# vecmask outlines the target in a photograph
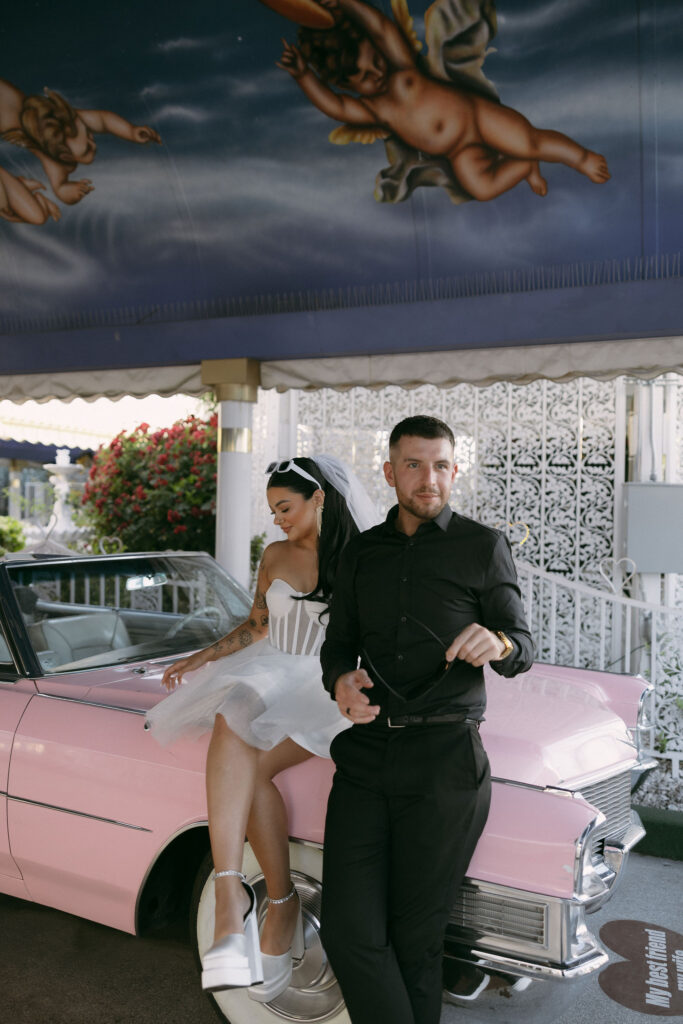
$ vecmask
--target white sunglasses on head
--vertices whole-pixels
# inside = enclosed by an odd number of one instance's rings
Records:
[[[265,472],[269,475],[275,473],[284,473],[292,471],[307,479],[315,484],[316,489],[323,489],[322,484],[317,480],[313,476],[297,465],[293,459],[278,461],[271,462],[266,468]]]

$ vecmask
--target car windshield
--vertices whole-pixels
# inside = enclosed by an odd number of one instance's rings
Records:
[[[169,554],[86,559],[66,562],[19,564],[6,568],[28,632],[28,636],[43,672],[49,674],[113,665],[131,661],[172,656],[206,646],[227,633],[247,618],[252,602],[247,592],[206,555],[179,555]]]

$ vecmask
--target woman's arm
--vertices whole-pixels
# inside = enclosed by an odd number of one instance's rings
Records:
[[[248,619],[238,625],[228,634],[209,646],[187,657],[175,662],[167,668],[161,682],[169,690],[174,689],[182,680],[185,673],[196,670],[210,661],[214,661],[247,647],[267,635],[268,631],[269,618],[265,595],[270,584],[270,580],[266,566],[266,553],[265,551],[259,570],[255,596]]]
[[[270,583],[262,560],[259,570],[256,591],[249,618],[238,626],[230,633],[206,649],[209,653],[206,661],[213,661],[246,647],[268,634],[269,617],[265,595]]]

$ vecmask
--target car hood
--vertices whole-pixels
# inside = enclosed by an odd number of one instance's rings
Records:
[[[593,775],[626,769],[636,758],[636,750],[623,720],[600,701],[580,687],[556,678],[541,665],[535,665],[531,671],[511,679],[502,678],[491,671],[486,672],[488,703],[482,735],[490,760],[493,777],[530,785],[568,787]]]
[[[488,706],[481,732],[490,760],[493,777],[525,785],[571,787],[578,780],[627,768],[635,760],[636,752],[623,720],[598,699],[580,687],[554,677],[552,667],[545,671],[543,665],[537,665],[529,672],[511,679],[502,678],[488,669],[486,675]],[[160,680],[169,661],[116,666],[65,676],[45,677],[36,681],[41,692],[78,699],[105,706],[145,712],[166,696]]]

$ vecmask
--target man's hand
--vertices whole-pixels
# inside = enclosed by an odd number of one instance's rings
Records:
[[[476,623],[471,623],[454,639],[446,652],[446,660],[451,663],[456,657],[478,667],[489,662],[499,660],[506,650],[505,645],[497,635],[484,627]]]
[[[341,675],[337,680],[334,689],[334,697],[343,716],[356,724],[366,724],[374,721],[380,710],[379,706],[371,706],[368,697],[362,691],[374,685],[364,669],[358,669]]]

